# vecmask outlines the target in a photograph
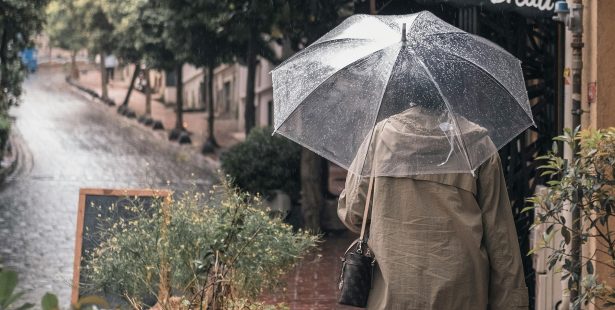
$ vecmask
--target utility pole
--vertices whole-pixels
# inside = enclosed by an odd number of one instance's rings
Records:
[[[564,1],[558,1],[555,5],[555,12],[557,15],[552,19],[565,23],[567,28],[572,34],[572,41],[570,46],[572,53],[571,65],[572,83],[572,127],[575,129],[581,125],[581,116],[583,112],[581,107],[582,77],[583,62],[582,57],[582,50],[584,46],[583,39],[583,7],[582,0],[572,0],[570,6]],[[570,258],[572,267],[573,287],[569,287],[570,291],[570,303],[573,310],[580,310],[580,303],[576,302],[580,293],[580,283],[582,272],[582,261],[581,257],[582,247],[580,236],[581,225],[580,218],[581,207],[578,205],[582,199],[582,193],[578,189],[571,203],[571,221],[572,233],[570,245]],[[578,146],[576,150],[572,150],[573,156],[572,161],[577,156]]]

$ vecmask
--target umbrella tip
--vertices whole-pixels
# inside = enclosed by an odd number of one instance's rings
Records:
[[[406,42],[407,38],[406,40],[406,23],[403,23],[402,26],[402,39],[401,37],[402,42]]]

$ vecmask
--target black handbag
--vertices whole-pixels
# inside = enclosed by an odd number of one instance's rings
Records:
[[[350,245],[342,258],[342,266],[339,283],[339,295],[338,304],[347,305],[364,308],[367,306],[368,297],[372,286],[373,272],[376,261],[374,256],[367,246],[367,239],[365,233],[366,226],[374,179],[373,175],[370,179],[364,212],[360,237]]]

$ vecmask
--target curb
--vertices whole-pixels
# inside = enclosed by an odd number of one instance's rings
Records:
[[[97,99],[103,103],[104,103],[110,106],[115,106],[116,104],[112,99],[108,98],[104,98],[100,96],[97,92],[93,90],[83,86],[80,84],[76,82],[71,78],[67,76],[65,80],[70,85],[90,95],[95,99]]]

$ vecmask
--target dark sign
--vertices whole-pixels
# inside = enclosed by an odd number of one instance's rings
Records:
[[[545,17],[549,18],[555,14],[553,12],[556,0],[417,0],[417,2],[424,4],[446,3],[457,6],[478,6],[487,10],[496,11],[514,11],[520,14],[531,17]]]
[[[104,298],[109,304],[114,305],[124,304],[120,296],[115,296],[103,291],[89,290],[83,294],[80,293],[80,287],[87,286],[87,278],[85,274],[81,272],[85,257],[95,249],[100,242],[97,237],[100,230],[105,228],[109,223],[109,218],[114,223],[123,218],[128,220],[132,213],[127,210],[127,208],[136,204],[145,208],[149,208],[156,199],[164,199],[170,196],[170,192],[163,190],[134,190],[112,189],[80,189],[77,223],[74,263],[71,303],[75,304],[82,295],[95,295]]]

